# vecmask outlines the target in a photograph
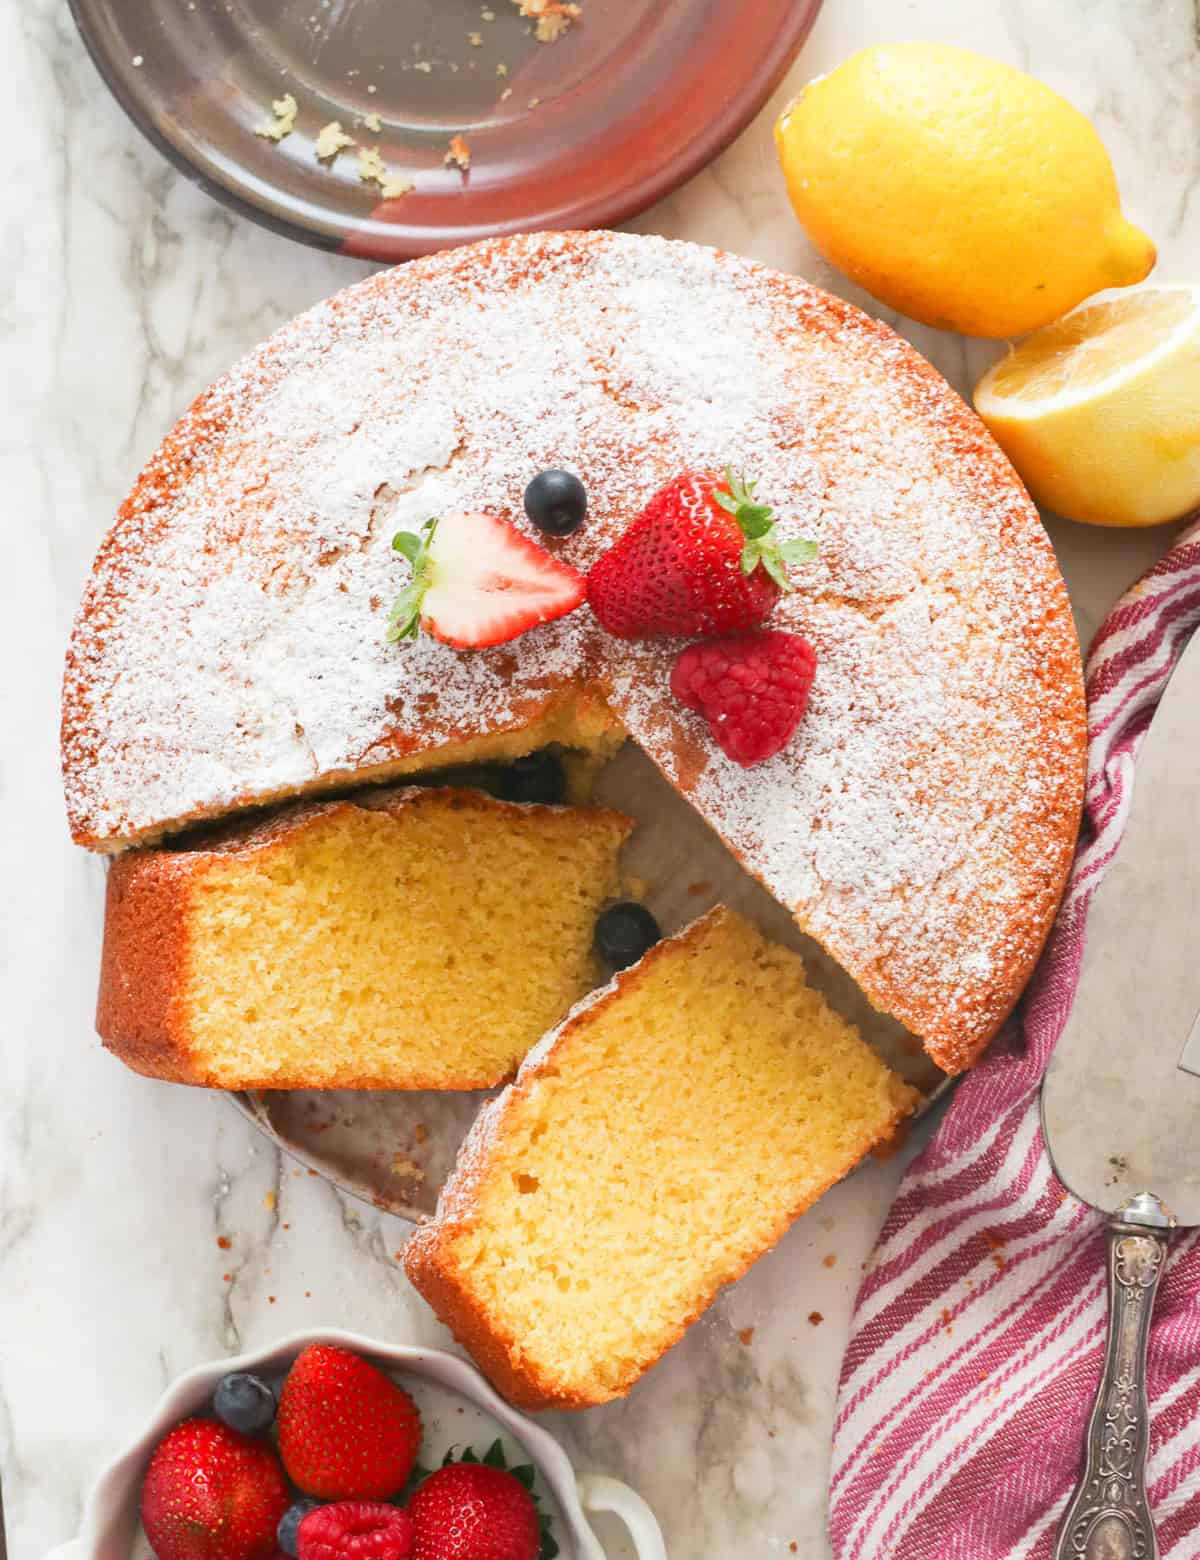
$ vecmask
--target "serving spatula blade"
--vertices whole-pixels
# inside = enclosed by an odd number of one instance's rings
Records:
[[[1178,664],[1145,737],[1126,834],[1090,909],[1082,973],[1072,1013],[1051,1059],[1043,1087],[1042,1108],[1046,1141],[1056,1173],[1076,1196],[1111,1214],[1137,1193],[1151,1191],[1164,1201],[1181,1224],[1200,1225],[1200,640],[1198,635]]]
[[[1178,1224],[1200,1224],[1200,846],[1200,635],[1180,660],[1152,721],[1140,758],[1131,815],[1121,847],[1091,905],[1079,992],[1067,1025],[1052,1057],[1042,1090],[1042,1120],[1048,1151],[1059,1178],[1077,1197],[1108,1214],[1109,1329],[1103,1371],[1090,1421],[1083,1473],[1061,1526],[1055,1560],[1154,1560],[1158,1551],[1144,1485],[1149,1422],[1145,1385],[1145,1358],[1154,1298],[1166,1257],[1168,1230]]]

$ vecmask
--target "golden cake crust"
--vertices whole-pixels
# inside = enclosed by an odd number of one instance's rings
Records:
[[[1078,826],[1084,767],[1084,713],[1078,649],[1064,588],[1032,503],[982,424],[926,361],[885,326],[797,279],[718,252],[652,238],[601,233],[523,236],[456,251],[373,276],[294,321],[197,401],[144,471],[101,549],[71,640],[64,687],[63,764],[72,833],[84,845],[109,851],[233,809],[449,760],[503,755],[624,727],[769,889],[857,980],[873,1002],[909,1027],[948,1072],[970,1065],[1007,1014],[1036,962],[1062,891]],[[556,464],[578,469],[590,491],[589,523],[555,550],[585,569],[658,486],[683,466],[744,465],[779,511],[783,534],[816,536],[821,550],[775,618],[814,641],[819,667],[807,718],[786,753],[746,773],[721,756],[696,716],[671,704],[666,677],[678,645],[613,642],[584,610],[489,652],[455,652],[428,640],[400,648],[384,644],[385,615],[405,567],[387,549],[391,533],[447,506],[497,511],[523,526],[519,496],[533,471]]]
[[[397,814],[416,808],[487,810],[492,816],[523,818],[560,810],[500,801],[466,788],[389,788],[357,795],[353,800],[293,803],[254,823],[233,822],[197,832],[182,848],[133,850],[116,857],[108,873],[96,1030],[107,1048],[134,1071],[156,1079],[203,1087],[229,1087],[210,1073],[192,1040],[184,998],[189,975],[191,895],[217,860],[242,857],[260,864],[274,851],[290,850],[301,832],[319,828],[338,814],[360,808]],[[348,1055],[343,1068],[323,1082],[323,1087],[354,1090],[394,1087],[396,1083],[362,1071]],[[479,1088],[480,1079],[465,1072],[461,1078],[408,1076],[404,1088]],[[241,1089],[308,1087],[308,1080],[281,1079],[277,1073],[239,1079]],[[591,819],[608,821],[621,834],[631,830],[633,821],[612,809],[588,807]]]

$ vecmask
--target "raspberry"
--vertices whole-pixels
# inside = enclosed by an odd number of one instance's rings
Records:
[[[777,754],[793,736],[806,707],[816,665],[815,653],[808,641],[792,633],[774,630],[733,636],[689,645],[678,657],[671,675],[671,690],[682,703],[705,718],[721,751],[745,768]]]
[[[413,1523],[404,1511],[392,1505],[362,1501],[349,1501],[317,1508],[304,1517],[298,1528],[298,1560],[411,1560],[414,1540]]]

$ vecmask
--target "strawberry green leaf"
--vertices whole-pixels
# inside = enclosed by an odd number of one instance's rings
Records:
[[[532,1492],[535,1479],[535,1470],[532,1464],[526,1464],[511,1468],[510,1472],[528,1490]]]
[[[411,532],[397,532],[393,537],[391,545],[392,549],[403,554],[411,564],[416,565],[422,550],[423,542],[421,537]]]
[[[425,522],[420,535],[402,531],[395,534],[391,542],[392,549],[402,554],[412,566],[413,576],[409,584],[397,597],[389,613],[386,640],[391,643],[417,637],[423,600],[429,583],[429,553],[438,522],[435,517]]]
[[[734,474],[731,466],[727,465],[725,469],[725,476],[729,491],[733,499],[738,506],[752,502],[757,483],[753,480],[747,480],[743,473]]]
[[[786,594],[794,588],[788,574],[788,566],[811,561],[817,554],[817,543],[806,540],[779,541],[771,507],[754,501],[755,484],[726,466],[725,479],[727,489],[713,488],[713,497],[736,521],[744,537],[740,560],[741,573],[749,575],[760,565],[779,589]]]
[[[507,1460],[505,1456],[501,1440],[497,1438],[486,1451],[482,1460],[485,1465],[502,1469],[507,1469]]]
[[[764,550],[761,555],[762,566],[770,577],[783,592],[790,592],[794,587],[789,579],[783,562],[778,550]]]
[[[744,535],[750,538],[764,537],[772,528],[772,510],[767,505],[743,504],[738,507],[735,517]]]
[[[422,603],[426,588],[423,583],[412,582],[396,599],[389,614],[389,626],[386,637],[387,641],[393,643],[406,639],[417,637]]]

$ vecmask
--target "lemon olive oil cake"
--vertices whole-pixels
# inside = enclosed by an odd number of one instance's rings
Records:
[[[449,252],[370,277],[291,322],[198,399],[142,473],[98,554],[67,653],[62,730],[64,780],[73,837],[91,848],[111,852],[244,807],[460,762],[512,758],[550,743],[606,753],[628,733],[807,932],[949,1072],[969,1066],[1015,1003],[1050,928],[1072,854],[1082,798],[1084,735],[1080,658],[1065,591],[1035,509],[994,440],[937,372],[889,328],[801,280],[732,255],[648,236],[596,233],[522,235]],[[553,546],[555,558],[585,573],[677,472],[731,466],[756,479],[786,541],[811,537],[819,547],[770,623],[810,641],[819,670],[801,728],[787,749],[747,773],[718,749],[702,720],[668,693],[677,643],[615,640],[585,607],[494,648],[461,650],[431,638],[388,643],[388,608],[408,576],[389,539],[454,511],[507,520],[532,538],[520,497],[534,473],[558,466],[579,475],[589,496],[586,522]]]
[[[191,848],[129,851],[110,868],[97,1027],[106,1044],[132,1068],[156,1078],[222,1088],[478,1088],[510,1078],[528,1049],[600,976],[591,945],[597,910],[619,890],[617,855],[631,825],[623,815],[606,809],[512,805],[469,790],[412,788],[329,803],[295,805],[263,823],[228,830]]]
[[[806,982],[801,959],[732,912],[718,907],[581,1003],[526,1061],[514,1083],[483,1111],[440,1198],[437,1216],[413,1235],[404,1252],[405,1271],[502,1392],[524,1407],[585,1407],[623,1395],[730,1282],[778,1240],[793,1220],[876,1144],[890,1136],[919,1098]]]

